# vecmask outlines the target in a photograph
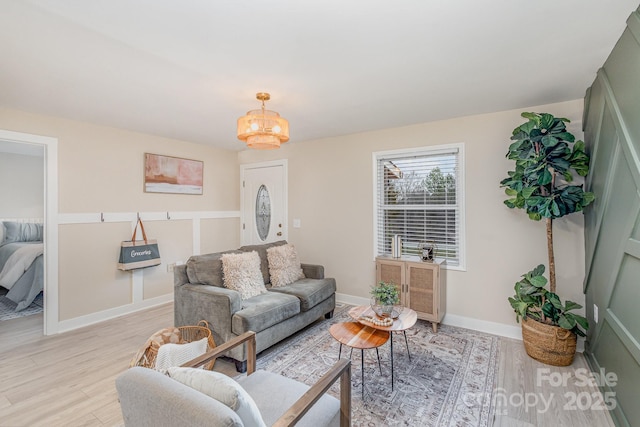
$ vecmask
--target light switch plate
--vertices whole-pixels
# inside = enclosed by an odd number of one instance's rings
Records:
[[[296,228],[301,228],[301,220],[299,219],[293,219],[293,227]]]

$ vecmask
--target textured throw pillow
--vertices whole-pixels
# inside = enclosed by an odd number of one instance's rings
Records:
[[[254,251],[245,253],[231,254],[224,254],[222,257],[223,281],[226,288],[238,291],[243,299],[247,299],[267,292],[260,269],[260,259],[258,253]]]
[[[278,287],[285,286],[305,277],[301,267],[300,262],[295,247],[290,244],[273,247],[267,250],[267,256],[269,267],[270,279],[272,287]]]
[[[189,368],[178,368],[169,368],[168,375],[175,380],[185,385],[201,392],[215,399],[224,404],[236,412],[242,421],[244,426],[266,427],[259,410],[256,404],[249,394],[235,381],[229,377],[219,372]]]
[[[176,344],[170,343],[162,345],[158,348],[155,364],[155,369],[161,372],[166,372],[167,368],[179,366],[205,353],[208,347],[208,338],[203,338],[203,339],[189,343],[183,344]]]

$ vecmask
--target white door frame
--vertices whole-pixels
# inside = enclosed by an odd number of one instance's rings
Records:
[[[0,129],[0,139],[17,143],[35,144],[44,146],[45,167],[44,182],[44,247],[44,321],[43,331],[46,336],[58,333],[59,321],[58,278],[58,139],[50,137],[10,131]]]
[[[246,221],[245,220],[244,191],[243,182],[245,178],[245,171],[248,169],[254,169],[277,166],[282,166],[284,175],[283,192],[284,203],[283,222],[285,225],[283,239],[288,240],[288,160],[286,159],[255,163],[245,164],[240,164],[240,188],[241,192],[240,197],[240,211],[241,215],[240,226],[240,233],[241,245],[249,244],[244,241],[243,225]]]

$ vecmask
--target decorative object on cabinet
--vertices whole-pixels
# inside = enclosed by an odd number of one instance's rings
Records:
[[[418,244],[418,248],[421,252],[421,257],[422,261],[433,261],[435,253],[437,249],[437,246],[434,241],[427,242],[423,241]]]
[[[392,258],[400,258],[402,255],[402,236],[398,234],[396,234],[392,236],[392,244],[391,242],[392,253],[391,251]]]
[[[381,281],[395,283],[400,287],[400,301],[402,305],[416,311],[418,318],[432,322],[433,331],[437,333],[437,328],[446,312],[446,284],[444,271],[445,260],[439,259],[432,262],[423,262],[417,257],[405,256],[399,259],[395,259],[388,256],[381,256],[376,258],[376,281]]]

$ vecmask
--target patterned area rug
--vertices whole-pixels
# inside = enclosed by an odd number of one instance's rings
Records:
[[[382,367],[381,376],[374,350],[365,350],[365,379],[364,400],[361,396],[361,367],[360,350],[355,350],[352,355],[352,426],[490,426],[493,421],[493,392],[496,387],[499,344],[499,337],[445,325],[440,326],[437,335],[432,332],[431,323],[419,320],[415,326],[407,331],[411,362],[408,357],[403,334],[398,332],[394,336],[394,368],[395,384],[392,392],[391,385],[389,342],[379,348]],[[316,323],[280,344],[262,353],[257,362],[258,368],[274,372],[310,385],[317,381],[338,359],[339,345],[328,332],[331,323],[350,321],[347,305],[338,305],[333,319]],[[329,391],[335,398],[339,396],[339,382]],[[343,346],[342,357],[348,357],[350,348]]]
[[[0,321],[8,320],[40,313],[43,311],[43,295],[41,292],[26,309],[19,311],[15,311],[17,304],[3,295],[0,296]]]

